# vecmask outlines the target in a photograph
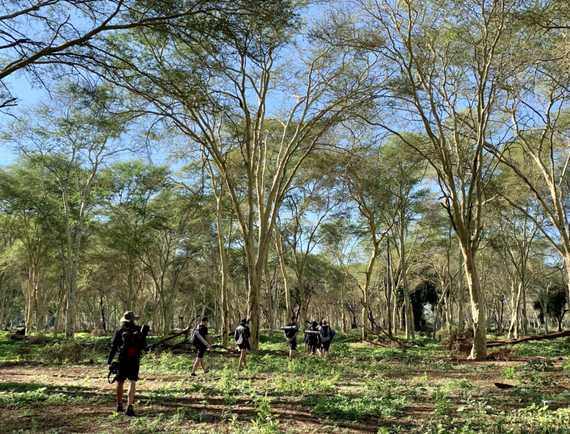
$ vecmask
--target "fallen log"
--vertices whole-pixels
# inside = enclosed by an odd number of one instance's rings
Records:
[[[565,331],[543,335],[524,337],[524,338],[508,340],[500,341],[491,341],[486,344],[488,348],[508,345],[512,345],[520,343],[534,341],[549,340],[564,337],[570,336],[570,330]]]
[[[191,329],[191,327],[188,327],[181,331],[164,338],[157,342],[152,344],[147,347],[148,350],[152,350],[161,345],[173,339],[182,335],[186,335],[187,336]]]

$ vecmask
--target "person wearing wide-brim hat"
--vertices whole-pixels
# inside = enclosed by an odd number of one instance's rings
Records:
[[[116,354],[118,353],[118,373],[114,379],[117,383],[116,391],[117,405],[117,412],[123,412],[123,406],[124,383],[128,378],[129,384],[126,415],[130,416],[134,416],[134,411],[133,407],[135,398],[136,384],[139,378],[140,359],[142,355],[142,352],[146,345],[146,335],[147,327],[144,332],[135,322],[138,318],[132,311],[125,312],[120,320],[121,327],[114,332],[111,350],[108,359],[108,364],[111,365]]]
[[[247,319],[242,319],[239,324],[235,331],[234,335],[236,343],[240,351],[240,357],[238,367],[238,371],[246,367],[246,357],[247,351],[251,350],[251,346],[249,340],[251,335]]]
[[[133,311],[128,311],[124,313],[120,321],[121,324],[128,323],[134,323],[134,321],[139,319],[139,316],[136,316]]]

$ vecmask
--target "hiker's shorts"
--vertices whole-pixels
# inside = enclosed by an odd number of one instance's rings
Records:
[[[122,382],[127,379],[131,381],[139,381],[139,376],[140,360],[124,359],[126,360],[119,360],[119,371],[116,377],[116,381]]]
[[[207,351],[207,347],[203,345],[196,345],[197,354],[197,358],[201,359],[203,358],[206,351]]]
[[[240,344],[238,344],[238,348],[241,350],[251,350],[251,346],[250,345],[249,340],[245,340]]]

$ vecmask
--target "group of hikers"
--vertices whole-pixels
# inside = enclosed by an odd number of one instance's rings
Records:
[[[140,359],[146,346],[146,340],[149,330],[148,326],[139,326],[135,321],[139,319],[131,310],[125,313],[120,321],[120,328],[115,331],[112,340],[111,350],[108,357],[109,373],[109,380],[116,383],[117,412],[123,412],[130,417],[135,415],[133,406],[135,397],[136,383],[139,378]],[[325,320],[319,321],[307,321],[307,326],[304,332],[304,342],[307,352],[312,355],[319,354],[323,357],[328,357],[331,343],[336,333]],[[211,342],[208,332],[208,318],[204,316],[192,331],[192,343],[196,351],[196,357],[192,366],[191,376],[196,376],[196,371],[199,367],[207,374],[208,369],[204,362],[204,356],[211,347]],[[242,319],[234,332],[234,340],[240,352],[238,372],[247,367],[247,352],[251,350],[249,322],[247,319]],[[297,338],[300,328],[294,316],[287,325],[282,327],[289,349],[289,360],[293,359],[297,349]],[[124,383],[129,379],[129,387],[127,395],[127,407],[125,412],[123,404]],[[114,356],[118,356],[116,361]]]

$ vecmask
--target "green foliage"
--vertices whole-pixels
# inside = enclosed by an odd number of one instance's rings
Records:
[[[451,400],[447,392],[440,388],[436,388],[432,393],[431,397],[434,403],[434,412],[436,415],[443,416],[449,414],[451,407]]]
[[[140,416],[128,421],[127,432],[205,432],[213,430],[247,434],[261,433],[298,432],[279,414],[282,407],[308,412],[332,424],[331,431],[350,421],[373,424],[391,423],[390,427],[378,432],[401,433],[492,433],[498,434],[563,433],[568,414],[564,408],[570,396],[553,385],[561,371],[544,359],[535,359],[506,368],[491,362],[483,366],[450,361],[438,345],[425,341],[425,355],[420,346],[404,351],[368,346],[341,336],[343,351],[326,360],[301,354],[290,363],[282,352],[275,352],[283,342],[276,338],[264,338],[260,354],[251,354],[252,369],[237,373],[235,358],[228,358],[222,353],[208,353],[206,361],[212,369],[210,373],[189,377],[194,355],[162,353],[145,355],[143,362],[137,408]],[[91,354],[97,354],[98,364],[93,367],[84,364],[73,367],[73,375],[66,385],[49,384],[50,377],[42,374],[32,383],[0,383],[0,408],[21,412],[37,410],[43,414],[55,406],[84,405],[109,407],[110,395],[97,393],[104,370],[104,353],[108,348],[109,337],[96,338],[81,334],[75,341],[83,355],[80,364]],[[60,348],[65,355],[70,341],[61,338],[41,337],[35,343],[10,341],[5,333],[0,338],[0,351],[5,349],[13,363],[20,364],[16,348],[30,347],[28,358],[37,360],[50,369],[65,369],[73,357],[44,355]],[[521,384],[507,392],[488,387],[488,378],[496,378],[499,382],[505,375]],[[113,432],[112,426],[123,421],[123,416],[108,416],[101,423],[100,432]],[[219,417],[213,421],[209,410],[203,411],[202,406],[213,405]],[[423,409],[412,421],[401,419],[417,408]],[[245,419],[242,412],[245,408],[252,413]],[[446,380],[446,373],[452,373],[454,377]],[[68,377],[57,378],[58,384]],[[520,402],[528,406],[520,410]],[[16,364],[16,369],[28,369]],[[485,376],[484,385],[479,381]]]
[[[312,407],[314,412],[319,415],[328,416],[334,419],[339,419],[358,420],[368,417],[393,417],[401,414],[407,403],[406,397],[377,397],[368,395],[360,396],[353,396],[338,394],[333,396],[311,396],[304,401]]]
[[[45,405],[51,405],[64,404],[69,402],[69,396],[59,393],[48,392],[46,387],[23,392],[10,392],[0,391],[0,406],[22,406],[42,404]]]
[[[280,433],[278,422],[271,413],[271,403],[267,396],[258,396],[255,401],[256,405],[256,418],[252,422],[252,432],[260,434],[275,434]]]
[[[510,366],[503,369],[503,374],[505,377],[506,378],[512,380],[517,378],[518,376],[517,370],[514,366]]]
[[[553,367],[553,362],[547,359],[531,359],[526,362],[521,369],[526,372],[543,372],[551,370]]]
[[[189,373],[192,369],[193,359],[185,355],[178,355],[166,352],[156,354],[151,353],[144,356],[142,360],[142,369],[145,369],[151,372],[168,372]]]
[[[339,380],[339,376],[337,375],[330,377],[321,376],[313,374],[315,376],[302,379],[302,380],[296,375],[279,376],[273,380],[274,391],[278,394],[294,396],[298,396],[298,397],[310,395],[327,394],[333,393],[336,389],[337,384]]]
[[[570,338],[560,338],[560,339],[523,343],[515,346],[515,352],[522,356],[555,357],[567,356],[570,352]]]

